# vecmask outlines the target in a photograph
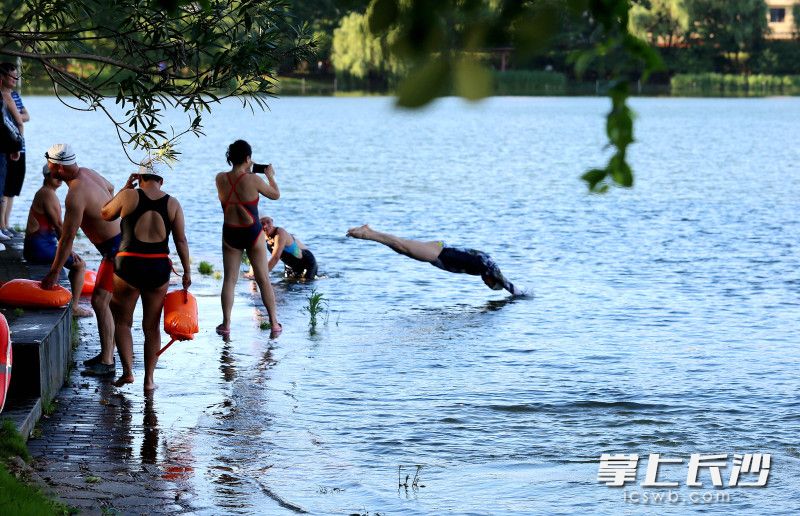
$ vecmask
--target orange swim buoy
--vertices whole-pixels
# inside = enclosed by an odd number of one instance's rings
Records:
[[[54,308],[63,307],[71,301],[72,295],[67,289],[58,285],[49,290],[42,289],[40,281],[25,279],[15,279],[7,282],[0,287],[0,303],[17,307],[28,308]]]
[[[97,274],[95,271],[86,269],[84,277],[84,282],[81,293],[83,295],[89,295],[93,294],[96,282]]]
[[[11,377],[12,359],[12,347],[10,337],[10,332],[6,318],[0,313],[0,412],[2,412],[6,398]]]
[[[195,297],[186,290],[182,289],[170,292],[165,296],[164,309],[164,331],[169,334],[172,340],[158,352],[158,356],[162,353],[177,340],[193,340],[195,334],[199,332],[198,319],[198,309]]]

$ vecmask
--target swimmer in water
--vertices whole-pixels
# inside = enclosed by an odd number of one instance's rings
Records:
[[[398,253],[420,261],[429,263],[445,271],[480,276],[486,285],[493,290],[505,289],[515,296],[521,296],[526,294],[524,290],[515,286],[504,278],[499,268],[490,256],[479,250],[448,246],[442,241],[431,241],[425,242],[405,239],[386,233],[382,233],[374,230],[366,225],[352,228],[347,231],[347,236],[354,238],[374,241],[386,245]]]
[[[284,276],[288,278],[310,280],[315,279],[318,270],[316,259],[309,249],[298,239],[283,228],[274,226],[272,218],[264,216],[259,219],[265,234],[267,247],[271,254],[268,264],[270,272],[276,265],[279,260],[283,262],[285,267]]]

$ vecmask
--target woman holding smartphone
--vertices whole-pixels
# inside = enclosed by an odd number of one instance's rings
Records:
[[[245,140],[237,140],[228,147],[226,158],[232,170],[216,174],[216,185],[223,212],[222,246],[224,275],[221,299],[223,314],[223,321],[216,329],[218,334],[225,336],[230,335],[230,316],[233,304],[235,286],[238,279],[243,251],[246,251],[253,268],[254,278],[259,288],[263,302],[267,310],[271,326],[271,337],[276,337],[283,330],[277,318],[274,292],[268,278],[266,245],[258,213],[258,202],[261,195],[276,201],[281,195],[274,178],[274,168],[270,165],[262,165],[267,181],[255,174],[250,173],[254,166],[251,147]]]

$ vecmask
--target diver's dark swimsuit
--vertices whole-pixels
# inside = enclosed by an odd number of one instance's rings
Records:
[[[172,229],[167,206],[170,195],[166,195],[156,200],[150,199],[141,189],[137,189],[139,200],[137,206],[133,212],[122,218],[121,225],[123,238],[119,251],[116,256],[116,269],[115,274],[130,285],[140,290],[154,290],[168,282],[172,267],[172,263],[169,257],[168,239]],[[142,215],[149,211],[154,211],[161,216],[166,230],[166,236],[164,240],[157,242],[144,242],[137,239],[135,235],[135,227]]]
[[[245,208],[252,220],[252,224],[242,225],[235,225],[227,223],[223,223],[223,229],[222,233],[223,241],[235,249],[245,250],[252,247],[261,238],[263,229],[259,220],[258,209],[258,197],[254,200],[245,202],[240,199],[232,202],[231,197],[236,193],[235,186],[246,174],[242,174],[235,181],[231,181],[230,175],[227,175],[228,181],[231,187],[228,195],[225,201],[222,201],[223,215],[230,204],[238,204]]]
[[[430,263],[436,267],[449,272],[481,276],[485,282],[491,283],[490,288],[497,290],[505,289],[515,295],[522,295],[524,291],[516,287],[504,277],[494,260],[487,254],[481,251],[473,249],[452,247],[445,245],[444,242],[439,242],[442,249],[436,261]]]

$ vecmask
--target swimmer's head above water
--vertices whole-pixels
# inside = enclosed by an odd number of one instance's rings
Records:
[[[265,216],[260,218],[261,225],[266,235],[270,236],[274,233],[275,229],[274,223],[272,217]]]

